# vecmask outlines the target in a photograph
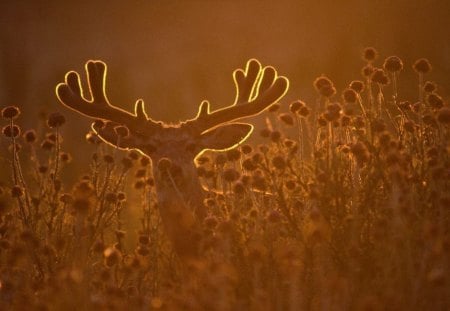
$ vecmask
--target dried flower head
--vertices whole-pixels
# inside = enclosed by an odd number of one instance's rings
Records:
[[[435,83],[431,81],[426,81],[423,87],[423,90],[427,93],[431,93],[435,91],[436,91],[437,88],[436,83]]]
[[[25,131],[23,135],[23,136],[26,142],[31,144],[35,142],[37,138],[36,131],[32,129]]]
[[[326,76],[324,75],[322,75],[315,79],[315,80],[313,83],[314,86],[317,91],[320,92],[320,88],[321,89],[324,87],[329,87],[333,86],[333,84],[331,80]]]
[[[344,102],[349,103],[355,103],[357,100],[357,94],[355,90],[351,88],[348,88],[344,90],[342,94],[342,99],[343,97]]]
[[[111,267],[117,264],[121,261],[122,255],[120,251],[117,248],[113,247],[108,247],[110,248],[105,249],[103,253],[105,262],[105,264],[107,267]]]
[[[421,74],[425,74],[431,71],[432,69],[432,67],[429,61],[425,58],[420,58],[422,59],[418,59],[413,65],[413,68],[416,72]]]
[[[378,68],[376,69],[375,69],[371,76],[371,78],[372,82],[377,83],[380,85],[386,85],[390,82],[388,77],[384,71],[384,70]]]
[[[61,154],[60,152],[60,159],[63,163],[67,163],[71,162],[72,158],[70,154],[66,152],[62,152]]]
[[[239,149],[230,149],[226,151],[226,156],[228,161],[232,162],[237,161],[240,159],[241,155],[241,153]]]
[[[4,126],[2,130],[4,136],[8,137],[9,138],[16,138],[20,135],[21,131],[20,127],[14,124],[14,125],[11,126],[11,125]]]
[[[14,106],[7,106],[1,110],[2,116],[3,118],[8,119],[15,119],[20,115],[20,111],[18,107]]]
[[[363,60],[367,61],[368,62],[372,62],[378,57],[378,53],[376,49],[372,47],[368,47],[364,49],[363,54]]]
[[[386,59],[383,65],[384,69],[389,72],[395,73],[401,71],[403,68],[403,63],[401,59],[399,57],[395,56],[391,56],[387,58]]]
[[[86,134],[86,139],[89,143],[94,144],[99,144],[101,143],[101,139],[99,138],[97,134],[91,131]]]
[[[143,167],[147,167],[151,162],[150,158],[146,156],[142,156],[139,161],[141,166]]]
[[[444,106],[444,102],[442,98],[438,95],[434,93],[430,93],[432,94],[428,94],[426,98],[427,103],[429,104],[431,108],[436,109],[436,110],[441,108]]]
[[[245,170],[249,171],[253,171],[257,168],[252,159],[246,159],[242,162],[242,166]]]
[[[16,185],[11,188],[11,196],[17,198],[23,196],[24,192],[24,190],[21,186],[17,185]]]
[[[310,110],[306,105],[302,107],[301,107],[298,112],[299,115],[305,118],[310,114]]]
[[[284,170],[286,167],[286,163],[285,159],[281,156],[276,156],[272,159],[272,163],[275,168],[279,170]]]
[[[363,91],[365,87],[363,82],[359,80],[355,80],[350,83],[349,87],[359,94]]]
[[[214,160],[215,164],[215,165],[222,166],[226,163],[226,156],[222,154],[218,154],[217,156],[216,154],[215,161]]]
[[[374,67],[370,64],[369,64],[365,66],[361,69],[361,75],[362,73],[363,77],[369,78],[373,73],[374,71]]]
[[[229,169],[225,169],[223,173],[223,177],[225,181],[231,183],[237,180],[240,176],[239,172],[232,168],[227,168]]]
[[[298,112],[301,107],[306,105],[302,102],[303,101],[297,100],[293,102],[289,105],[289,110],[293,113],[294,113]]]
[[[270,105],[268,109],[268,111],[273,113],[279,110],[281,106],[280,105],[279,103],[275,103],[271,105]]]
[[[50,114],[47,120],[47,125],[51,128],[57,128],[62,126],[65,122],[66,121],[64,116],[58,112],[55,112]]]
[[[294,120],[292,116],[290,114],[286,113],[283,113],[279,115],[279,119],[284,123],[289,126],[293,126],[294,124]]]
[[[270,135],[270,138],[272,142],[276,143],[280,142],[281,138],[281,132],[280,132],[276,130],[274,131],[272,131]]]
[[[241,146],[241,150],[243,154],[247,154],[246,155],[251,153],[253,150],[252,146],[247,144],[245,144]]]

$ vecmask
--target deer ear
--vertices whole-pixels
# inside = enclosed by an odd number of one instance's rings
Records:
[[[218,150],[223,150],[231,148],[247,139],[253,130],[253,126],[249,124],[241,123],[231,123],[233,124],[222,125],[206,132],[202,133],[200,140],[202,145],[205,149]]]

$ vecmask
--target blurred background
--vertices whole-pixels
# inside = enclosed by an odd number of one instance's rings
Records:
[[[101,59],[109,65],[107,91],[112,104],[131,110],[136,98],[143,98],[152,117],[167,122],[176,122],[194,116],[198,105],[204,98],[210,100],[214,109],[230,104],[235,97],[231,74],[234,69],[244,66],[248,58],[257,57],[262,63],[275,66],[281,74],[290,78],[291,88],[283,104],[299,98],[314,103],[315,96],[312,81],[323,72],[332,79],[340,92],[352,79],[361,79],[360,69],[364,65],[360,55],[365,47],[373,45],[380,53],[377,65],[381,66],[386,56],[397,55],[403,59],[406,68],[401,74],[400,97],[414,101],[417,97],[417,79],[410,66],[418,58],[427,57],[434,67],[427,78],[438,83],[440,94],[448,100],[450,89],[450,1],[446,0],[372,0],[275,1],[213,0],[77,1],[1,0],[0,8],[0,106],[16,105],[22,108],[21,124],[26,128],[37,126],[39,115],[55,111],[63,112],[68,121],[63,134],[74,143],[82,142],[90,121],[59,105],[54,93],[55,85],[62,81],[67,70],[84,71],[84,63],[89,59]]]

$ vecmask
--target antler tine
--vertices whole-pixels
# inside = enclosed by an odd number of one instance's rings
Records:
[[[138,100],[135,105],[135,113],[134,115],[122,109],[110,104],[105,92],[106,77],[107,71],[107,67],[105,63],[101,61],[93,61],[91,60],[86,63],[85,67],[87,75],[88,86],[92,100],[85,99],[80,81],[80,76],[77,72],[73,71],[68,72],[65,77],[65,82],[57,85],[56,90],[56,95],[60,102],[71,109],[88,117],[96,119],[101,119],[114,122],[126,126],[132,130],[139,131],[145,131],[154,130],[160,126],[148,117],[144,108],[144,101]]]
[[[209,113],[209,104],[206,100],[201,104],[196,118],[188,121],[187,125],[192,126],[196,131],[201,133],[224,123],[230,122],[242,118],[252,116],[258,114],[274,103],[275,103],[285,95],[289,86],[289,82],[287,78],[282,76],[278,76],[274,68],[269,66],[262,68],[260,63],[254,59],[247,61],[246,70],[238,69],[234,71],[233,76],[237,92],[235,102],[229,106]]]

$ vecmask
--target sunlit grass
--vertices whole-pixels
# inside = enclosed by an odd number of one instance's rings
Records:
[[[67,155],[61,132],[71,121],[56,113],[48,117],[45,132],[21,129],[16,123],[22,112],[11,106],[3,108],[3,141],[11,146],[3,157],[11,163],[11,184],[2,188],[0,196],[0,309],[25,310],[135,309],[192,310],[447,310],[450,305],[449,259],[450,241],[450,106],[439,95],[439,84],[426,79],[432,67],[425,58],[408,65],[396,56],[379,62],[375,49],[365,49],[362,73],[343,90],[337,90],[330,78],[321,75],[312,83],[318,95],[315,103],[296,102],[275,104],[266,113],[266,127],[256,130],[260,143],[243,145],[223,153],[206,152],[197,158],[198,172],[204,187],[211,191],[204,203],[209,213],[203,223],[202,243],[206,258],[188,266],[181,263],[171,249],[160,221],[149,159],[136,152],[122,152],[104,144],[92,132],[87,135],[87,143],[95,145],[90,167],[85,169],[74,187],[64,180],[62,172],[81,155]],[[417,83],[409,88],[418,89],[416,98],[402,98],[396,83],[404,75],[417,75]],[[139,212],[139,219],[131,220],[123,215],[130,209]]]

